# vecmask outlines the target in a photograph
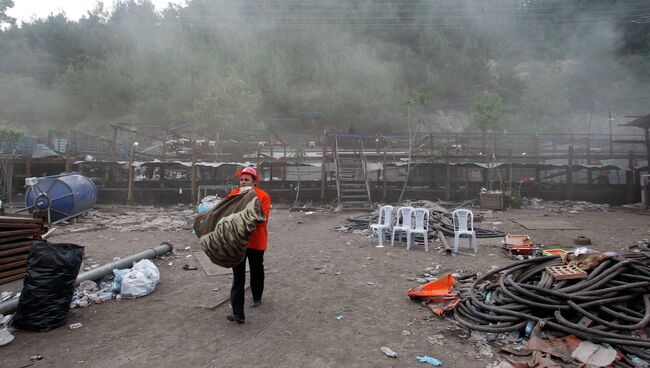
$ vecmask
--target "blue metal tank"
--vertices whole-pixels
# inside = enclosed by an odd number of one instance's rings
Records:
[[[77,173],[67,173],[65,174],[35,178],[30,178],[26,179],[27,188],[25,198],[25,203],[28,211],[32,213],[39,211],[45,215],[47,221],[51,223],[70,218],[80,215],[92,208],[96,202],[97,194],[97,187],[89,178]]]

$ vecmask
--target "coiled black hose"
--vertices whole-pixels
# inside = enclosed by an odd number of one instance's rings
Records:
[[[650,339],[644,330],[650,325],[650,258],[646,253],[624,253],[621,258],[612,258],[605,260],[589,271],[587,277],[582,279],[555,281],[545,268],[558,265],[562,263],[558,256],[541,257],[515,262],[483,274],[468,287],[460,288],[461,303],[452,313],[453,319],[466,328],[479,331],[497,333],[523,330],[530,321],[543,324],[545,328],[591,340],[610,344],[624,352],[645,359],[650,359]],[[627,359],[619,365],[624,366],[631,361]]]

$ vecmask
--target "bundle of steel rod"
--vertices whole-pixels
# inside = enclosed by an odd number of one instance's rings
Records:
[[[573,334],[582,339],[610,344],[624,353],[632,354],[644,359],[650,359],[650,339],[645,331],[650,320],[650,301],[648,295],[650,288],[650,253],[624,253],[621,257],[606,259],[588,271],[586,278],[556,281],[547,271],[547,267],[562,265],[560,256],[546,256],[513,263],[484,274],[469,286],[460,286],[457,291],[461,294],[461,302],[452,313],[453,318],[462,325],[472,330],[496,333],[515,331],[523,332],[527,323],[543,325],[545,330],[551,330],[566,334]]]
[[[32,244],[32,240],[38,239],[48,231],[42,218],[35,218],[31,215],[11,214],[0,216],[0,284],[23,278],[25,274],[28,255]]]
[[[451,213],[443,213],[431,211],[430,210],[428,238],[437,238],[436,230],[440,230],[445,236],[454,236],[454,227]],[[372,213],[374,214],[363,215],[347,218],[346,221],[345,226],[351,229],[356,229],[361,230],[368,229],[371,223],[377,223],[378,219],[378,213]],[[477,238],[485,238],[504,237],[505,233],[498,230],[485,229],[474,227]]]

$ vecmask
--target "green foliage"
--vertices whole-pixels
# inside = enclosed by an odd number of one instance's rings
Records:
[[[258,117],[262,99],[260,94],[255,92],[250,91],[249,87],[240,76],[231,72],[228,76],[213,83],[195,103],[192,119],[196,126],[200,128],[211,129],[236,129],[243,130],[264,128]]]
[[[79,21],[71,21],[61,14],[0,30],[0,123],[41,133],[51,129],[74,128],[101,134],[107,133],[111,122],[137,122],[172,125],[189,121],[199,128],[355,131],[377,133],[404,129],[405,101],[419,101],[408,105],[412,120],[422,121],[448,109],[474,114],[474,128],[483,131],[558,131],[566,128],[566,114],[590,108],[592,100],[613,101],[650,94],[650,24],[629,22],[640,10],[622,0],[503,0],[496,10],[473,1],[435,2],[426,1],[342,0],[337,5],[286,0],[273,7],[259,1],[224,2],[219,0],[189,0],[186,7],[173,6],[157,13],[150,0],[118,0],[110,13],[99,5]],[[521,77],[516,67],[534,61],[548,66],[560,61],[575,66]],[[12,23],[5,11],[14,5],[11,0],[0,0],[0,26]],[[318,121],[302,118],[305,112],[321,113]]]
[[[305,163],[306,159],[306,152],[304,144],[300,143],[292,146],[293,152],[293,153],[290,158],[290,161],[295,165],[301,165]]]
[[[0,26],[1,26],[6,23],[11,25],[15,24],[15,19],[11,17],[6,14],[6,11],[14,6],[13,0],[0,0]]]
[[[483,133],[494,132],[498,132],[507,127],[506,123],[508,111],[500,96],[493,93],[487,92],[480,96],[474,106],[473,116],[474,120],[474,127],[478,129]]]
[[[568,95],[568,87],[566,81],[558,70],[552,69],[548,69],[530,82],[524,94],[521,98],[519,118],[519,130],[525,130],[530,132],[531,128],[536,133],[564,133],[567,127],[566,122],[568,120],[566,114],[570,106]]]
[[[8,129],[0,129],[0,141],[6,141],[15,144],[21,139],[25,136],[24,135],[23,133],[19,131]]]

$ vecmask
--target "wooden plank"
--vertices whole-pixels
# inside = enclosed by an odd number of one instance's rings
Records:
[[[14,223],[4,222],[0,222],[0,231],[2,231],[5,229],[40,229],[42,228],[42,224],[32,223],[24,223],[18,222]]]
[[[40,240],[41,239],[40,234],[39,235],[33,236],[28,236],[30,237],[20,235],[18,236],[9,237],[3,238],[0,237],[0,244],[5,244],[17,241],[25,241],[29,240],[30,242],[35,239]]]
[[[20,255],[5,257],[0,258],[0,265],[8,263],[22,260],[26,260],[28,258],[28,254],[23,254],[25,255]]]
[[[24,275],[24,274],[27,269],[27,267],[22,267],[17,269],[6,271],[4,271],[0,272],[0,279],[11,276],[18,275]]]
[[[20,247],[29,246],[34,242],[30,239],[26,240],[25,240],[17,242],[4,244],[0,244],[0,251],[17,248]]]
[[[0,278],[0,284],[4,284],[9,282],[17,280],[22,279],[25,277],[24,273],[16,275]]]
[[[447,252],[451,252],[454,250],[450,248],[446,238],[444,234],[443,234],[441,230],[437,230],[438,237],[440,240],[443,246]]]
[[[0,237],[4,238],[5,237],[12,237],[20,235],[25,236],[33,236],[40,235],[44,233],[41,229],[21,229],[23,230],[4,231],[0,231]]]
[[[28,252],[31,249],[31,245],[23,247],[17,248],[16,248],[3,251],[0,251],[0,257],[2,257],[10,255],[15,255]]]
[[[10,270],[14,269],[18,267],[26,266],[27,262],[26,258],[25,260],[18,261],[10,263],[4,264],[0,264],[0,271]]]

